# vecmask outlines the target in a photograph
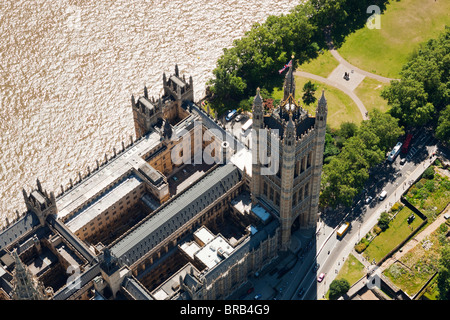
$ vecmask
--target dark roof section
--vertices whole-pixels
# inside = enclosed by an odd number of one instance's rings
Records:
[[[138,300],[154,300],[150,294],[148,292],[144,286],[133,277],[127,277],[124,281],[122,285],[122,288],[128,292],[133,299]]]
[[[284,125],[283,120],[281,120],[278,114],[278,110],[268,116],[264,116],[264,125],[273,130],[278,128],[280,138],[282,139],[284,135],[284,129],[285,129]],[[314,127],[315,121],[315,117],[311,117],[308,115],[303,114],[304,119],[300,120],[298,118],[295,122],[296,128],[296,133],[297,137],[299,137],[306,132],[310,128]],[[283,117],[286,113],[283,113]],[[295,116],[294,119],[295,121]]]
[[[36,215],[32,211],[28,211],[25,215],[11,225],[6,229],[0,232],[0,250],[22,237],[27,233],[40,224],[39,220]]]
[[[177,197],[148,219],[127,234],[110,248],[112,253],[124,263],[130,265],[136,261],[172,234],[202,210],[224,194],[241,180],[239,169],[230,163],[216,169],[202,179]]]

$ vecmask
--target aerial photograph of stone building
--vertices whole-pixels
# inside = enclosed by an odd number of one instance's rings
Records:
[[[42,1],[39,12],[27,1],[10,2],[0,7],[2,74],[0,173],[1,184],[0,231],[0,300],[117,300],[230,301],[309,300],[448,300],[450,296],[450,102],[447,88],[449,83],[450,35],[449,3],[441,0],[421,0],[422,14],[417,14],[417,0],[384,1],[308,0],[209,2],[204,0],[147,2],[129,1],[109,5]],[[253,309],[255,313],[269,313],[269,309]],[[195,314],[199,309],[175,311]],[[398,17],[415,16],[414,22]]]

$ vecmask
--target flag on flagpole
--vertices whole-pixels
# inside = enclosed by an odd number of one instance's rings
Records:
[[[290,60],[283,68],[279,70],[279,74],[281,74],[286,68],[291,67],[292,67],[292,60]]]

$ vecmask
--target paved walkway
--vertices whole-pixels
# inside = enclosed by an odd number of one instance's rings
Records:
[[[368,113],[364,104],[354,92],[358,85],[363,81],[365,77],[371,78],[384,83],[389,83],[393,80],[400,80],[385,77],[365,71],[351,64],[342,57],[334,47],[332,41],[328,39],[327,44],[330,52],[339,63],[339,64],[330,74],[327,78],[322,77],[311,73],[300,71],[295,71],[294,74],[295,75],[325,83],[327,85],[337,88],[346,94],[354,101],[361,113],[364,121],[368,119]],[[345,72],[349,72],[349,80],[344,80],[343,76]]]
[[[347,68],[365,76],[376,80],[385,83],[390,83],[390,81],[394,80],[398,80],[400,79],[396,79],[384,77],[379,75],[368,72],[357,67],[351,64],[342,57],[335,48],[335,47],[328,32],[325,32],[325,36],[328,48],[328,49],[333,56],[339,63],[343,65]]]
[[[295,70],[294,75],[303,77],[315,80],[336,88],[340,90],[346,94],[354,101],[361,113],[364,121],[368,119],[367,114],[367,109],[359,98],[353,91],[346,87],[342,84],[335,81],[336,80],[326,78],[313,74],[306,72],[300,71],[296,71]],[[344,79],[341,80],[345,81]]]

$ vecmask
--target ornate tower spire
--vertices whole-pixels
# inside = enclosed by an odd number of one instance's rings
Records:
[[[325,98],[324,91],[325,90],[322,90],[322,94],[318,102],[318,106],[316,112],[320,114],[325,115],[327,112],[327,102]]]
[[[260,89],[258,88],[253,102],[252,115],[253,126],[252,133],[252,158],[253,156],[252,165],[252,181],[251,190],[253,203],[260,194],[261,182],[260,176],[261,174],[261,163],[259,148],[260,150],[260,132],[263,128],[264,123],[263,112],[263,102],[262,98],[260,94]]]
[[[284,88],[284,96],[283,100],[287,100],[290,95],[293,97],[295,97],[295,82],[294,73],[293,75],[294,69],[293,63],[294,56],[292,56],[292,65],[290,66],[288,71],[285,77]]]
[[[293,190],[295,166],[296,158],[295,159],[296,151],[296,126],[293,120],[293,115],[290,111],[288,121],[285,129],[282,148],[281,181],[280,208],[281,236],[281,248],[283,251],[289,248],[291,237],[291,229],[293,218],[292,207],[293,194],[292,190]]]
[[[17,300],[43,300],[44,298],[42,291],[42,287],[37,281],[30,273],[20,259],[18,255],[16,249],[12,252],[15,262],[14,278],[13,283],[14,283],[13,294],[13,298]]]

